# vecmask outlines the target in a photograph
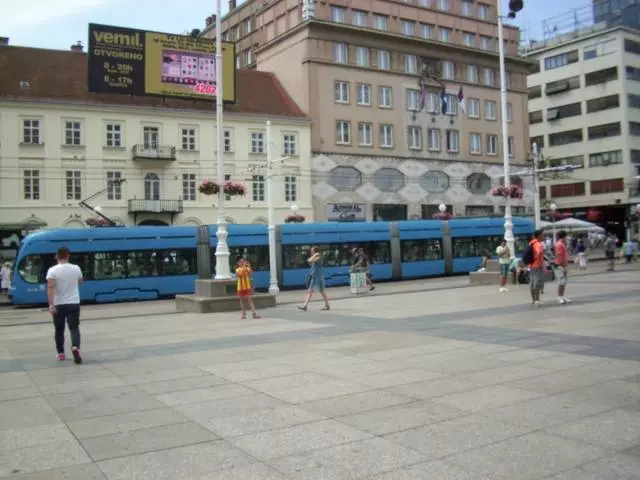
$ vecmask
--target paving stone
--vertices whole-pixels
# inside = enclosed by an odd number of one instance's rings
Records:
[[[238,414],[245,414],[252,411],[285,405],[286,403],[281,400],[262,394],[254,394],[246,396],[216,400],[194,404],[187,404],[175,406],[175,410],[186,417],[203,424],[212,418],[221,417]]]
[[[268,365],[261,368],[256,368],[218,373],[218,376],[231,382],[242,383],[258,380],[290,375],[300,373],[305,371],[306,366],[296,365]]]
[[[544,394],[499,385],[495,386],[487,387],[460,393],[451,394],[433,399],[434,403],[450,406],[462,410],[472,412],[478,412],[524,401],[542,397]]]
[[[365,439],[372,435],[332,420],[323,421],[239,437],[235,437],[229,440],[241,449],[260,459],[267,459],[290,455],[311,450],[320,449],[340,444]]]
[[[464,470],[454,465],[441,461],[434,461],[425,463],[402,469],[389,473],[365,479],[367,480],[495,480],[495,478],[480,476],[476,473]]]
[[[357,383],[338,380],[328,381],[328,382],[310,385],[277,392],[268,392],[274,397],[294,404],[345,395],[369,390],[372,388]]]
[[[564,472],[555,476],[547,478],[549,480],[640,480],[640,458],[619,454],[615,454]]]
[[[11,475],[13,473],[26,473],[50,470],[61,467],[87,463],[91,463],[90,459],[76,440],[52,443],[48,443],[24,448],[0,451],[0,477]]]
[[[565,393],[569,398],[573,398],[577,402],[584,402],[597,403],[603,405],[607,405],[613,408],[640,401],[640,384],[621,381],[614,381],[573,390]]]
[[[328,376],[312,372],[304,372],[291,375],[275,377],[247,382],[242,383],[247,387],[253,390],[264,393],[275,392],[325,383],[336,380]]]
[[[78,391],[88,392],[89,391],[96,391],[126,386],[122,379],[115,377],[108,377],[92,379],[68,381],[54,385],[48,385],[40,386],[39,388],[42,394],[46,396],[50,396],[68,394],[72,394]]]
[[[149,383],[138,384],[137,387],[151,395],[158,395],[193,389],[210,387],[225,384],[226,380],[210,374],[200,376],[176,379]]]
[[[68,382],[90,381],[105,378],[118,378],[114,373],[100,365],[83,364],[82,368],[78,368],[71,362],[65,362],[58,365],[54,368],[39,369],[30,371],[29,375],[36,386],[48,386],[57,385]]]
[[[482,383],[456,377],[442,377],[433,380],[402,385],[398,385],[387,389],[388,390],[402,395],[406,395],[420,399],[428,399],[442,396],[454,393],[473,390],[482,386]]]
[[[34,384],[30,376],[25,372],[9,372],[7,373],[0,373],[0,392],[5,390],[22,388],[33,387]]]
[[[201,403],[207,401],[245,396],[254,393],[254,391],[244,386],[233,384],[226,384],[211,387],[180,391],[160,395],[156,396],[157,399],[170,406],[174,406],[193,403]]]
[[[461,410],[447,406],[438,405],[428,401],[421,401],[413,403],[390,407],[348,416],[340,417],[339,421],[359,429],[365,431],[378,435],[382,435],[398,431],[421,426],[431,423],[441,421],[459,416],[465,414]]]
[[[36,397],[41,395],[40,391],[35,387],[27,387],[25,388],[20,388],[4,390],[0,390],[0,402],[4,402],[4,401],[24,399],[32,397]]]
[[[59,424],[61,420],[45,399],[41,397],[30,398],[6,401],[0,403],[0,430],[4,430],[24,428],[46,425]]]
[[[11,480],[106,480],[106,478],[100,470],[95,464],[80,464],[49,470],[22,474],[18,473],[7,477]]]
[[[41,426],[6,430],[0,430],[0,451],[10,450],[31,447],[49,443],[69,441],[75,440],[69,429],[65,425],[61,424],[45,425]]]
[[[97,464],[108,480],[131,480],[135,479],[154,480],[199,479],[207,479],[227,469],[243,467],[256,462],[250,456],[223,440],[218,440],[211,442],[130,456],[102,461]]]
[[[199,425],[192,423],[182,423],[135,430],[114,434],[88,438],[82,440],[82,445],[94,461],[98,461],[118,457],[129,456],[152,451],[161,450],[187,445],[207,442],[217,439],[216,435]]]
[[[323,415],[330,418],[356,414],[372,410],[375,410],[398,405],[415,402],[415,398],[390,392],[383,390],[372,390],[364,392],[301,403],[298,405],[303,409]]]
[[[487,369],[473,373],[469,373],[461,376],[461,378],[482,384],[486,386],[493,385],[526,378],[534,377],[549,373],[549,371],[534,368],[523,365],[516,364],[495,368]]]
[[[285,476],[273,468],[261,463],[255,463],[253,464],[245,465],[206,474],[204,477],[190,477],[196,480],[280,480],[289,480]]]
[[[187,422],[189,419],[170,408],[162,408],[148,410],[123,413],[67,422],[67,426],[77,438],[82,439],[99,436],[111,435],[122,433],[130,432],[141,429],[147,429],[161,426]]]
[[[514,480],[536,479],[555,474],[608,454],[605,450],[558,437],[538,432],[534,432],[526,435],[485,446],[449,457],[449,461],[461,467],[478,473],[482,475],[502,477]]]
[[[195,368],[179,368],[175,369],[172,369],[148,372],[148,373],[129,375],[121,375],[120,378],[126,385],[135,385],[174,380],[195,378],[207,375],[209,374],[203,370]]]

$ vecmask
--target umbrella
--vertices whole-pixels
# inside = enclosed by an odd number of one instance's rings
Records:
[[[548,227],[545,224],[545,228],[553,227],[555,226],[556,229],[562,229],[571,231],[576,232],[604,232],[605,229],[593,223],[578,219],[574,218],[568,218],[552,223],[548,222]]]

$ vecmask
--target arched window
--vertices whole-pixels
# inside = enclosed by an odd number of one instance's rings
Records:
[[[157,174],[153,173],[149,173],[145,176],[144,183],[144,188],[145,200],[160,200],[160,180]]]

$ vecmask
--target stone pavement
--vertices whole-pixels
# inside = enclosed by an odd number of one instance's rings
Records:
[[[165,313],[119,316],[114,305],[111,317],[83,323],[85,365],[55,361],[50,323],[0,327],[0,478],[51,480],[403,480],[640,479],[640,282],[640,270],[631,269],[614,273],[573,277],[569,290],[574,302],[565,306],[556,305],[553,285],[547,286],[546,304],[536,310],[530,306],[525,286],[500,295],[493,286],[345,298],[333,301],[331,312],[321,312],[317,303],[306,313],[288,304],[264,312],[264,319],[240,321],[237,313],[206,315]]]

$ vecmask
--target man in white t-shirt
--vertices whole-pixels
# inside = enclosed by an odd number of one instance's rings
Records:
[[[76,364],[82,364],[80,353],[80,333],[79,329],[80,317],[80,304],[79,285],[83,278],[82,270],[76,265],[69,262],[70,252],[66,247],[62,247],[57,250],[56,257],[58,264],[49,269],[46,276],[48,287],[48,296],[49,310],[53,317],[55,332],[55,340],[57,352],[57,359],[61,361],[65,360],[64,343],[65,323],[69,328],[72,346],[71,350]]]

